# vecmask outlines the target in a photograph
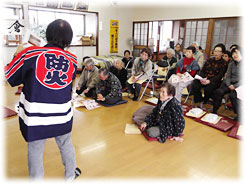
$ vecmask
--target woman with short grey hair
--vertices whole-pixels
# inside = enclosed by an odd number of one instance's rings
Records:
[[[168,66],[168,70],[169,70],[166,77],[168,80],[172,74],[176,73],[176,67],[177,61],[175,57],[175,53],[174,49],[170,48],[168,48],[167,51],[166,57],[165,55],[161,61],[158,61],[157,65],[160,67],[163,67],[163,70],[166,70]]]

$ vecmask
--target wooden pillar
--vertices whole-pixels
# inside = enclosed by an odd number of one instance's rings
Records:
[[[210,57],[210,53],[212,49],[211,47],[212,47],[213,32],[214,30],[214,19],[209,19],[208,31],[207,38],[206,47],[205,52],[208,58]]]

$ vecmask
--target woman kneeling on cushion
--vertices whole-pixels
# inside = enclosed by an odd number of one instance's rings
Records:
[[[151,137],[157,137],[159,141],[163,143],[168,139],[166,138],[171,137],[171,140],[174,140],[182,142],[183,138],[180,137],[185,127],[185,123],[184,116],[181,104],[180,103],[174,96],[175,96],[175,87],[170,84],[166,82],[162,86],[160,90],[160,97],[157,105],[149,115],[145,117],[145,122],[141,124],[140,128],[141,130],[145,130],[146,128],[147,134]]]

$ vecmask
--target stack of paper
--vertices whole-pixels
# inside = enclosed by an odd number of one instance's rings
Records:
[[[133,76],[131,76],[128,80],[127,82],[130,84],[136,83],[141,84],[146,81],[146,79],[135,81],[137,82],[133,82]],[[137,78],[141,78],[139,77],[143,75],[141,75],[134,77]]]
[[[126,124],[125,131],[124,130],[125,134],[141,134],[141,132],[136,124]]]
[[[237,98],[242,99],[243,99],[243,93],[244,95],[243,90],[244,92],[243,88],[245,88],[243,86],[239,86],[239,87],[235,89],[237,93]]]
[[[158,98],[152,97],[154,98],[149,98],[144,101],[151,102],[153,104],[157,104],[158,102]]]
[[[84,107],[84,106],[83,102],[79,102],[78,100],[78,102],[76,101],[74,102],[73,103],[73,107],[75,108],[80,107]]]
[[[209,113],[207,114],[200,120],[214,124],[217,124],[221,118],[221,116],[220,118],[217,114]]]
[[[172,83],[187,82],[194,80],[194,79],[188,72],[184,72],[186,73],[182,74],[182,76],[180,77],[177,75],[176,74],[172,75],[170,79]]]
[[[195,75],[195,79],[200,80],[204,80],[204,78],[203,78],[197,74]]]
[[[82,96],[77,94],[78,93],[73,93],[72,96],[72,100],[70,100],[74,103],[75,102],[82,102],[84,99]]]
[[[187,113],[185,114],[188,116],[194,117],[198,118],[202,116],[202,115],[206,113],[201,109],[199,108],[193,108]]]
[[[194,80],[194,78],[187,72],[185,72],[181,77],[181,81],[186,82],[188,82]]]
[[[203,113],[203,110],[199,108],[192,108],[189,112],[194,115],[197,116]]]
[[[100,105],[94,100],[85,100],[84,99],[83,104],[88,110],[90,110],[100,107]]]
[[[240,125],[237,131],[237,135],[242,136],[244,136],[245,130],[245,126],[244,125]]]

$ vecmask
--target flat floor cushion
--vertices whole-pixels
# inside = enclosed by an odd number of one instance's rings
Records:
[[[24,86],[19,86],[15,94],[21,94],[23,87]]]
[[[158,98],[154,97],[153,98],[149,98],[144,101],[145,103],[155,106],[157,106],[158,100]]]
[[[149,141],[157,141],[159,140],[155,137],[151,137],[146,133],[148,132],[144,131],[141,130],[143,136]],[[181,134],[180,137],[183,137],[184,135],[185,134]],[[168,139],[171,139],[173,137],[168,137]],[[138,126],[139,126],[139,125],[138,124]]]
[[[112,104],[108,104],[104,102],[100,101],[95,101],[98,103],[106,107],[109,107],[117,105],[124,104],[128,102],[127,100],[122,100],[120,101],[116,102],[118,103]]]
[[[218,123],[214,124],[207,122],[201,120],[202,117],[198,118],[195,118],[195,122],[196,121],[205,125],[215,128],[224,132],[225,132],[231,129],[236,123],[237,122],[227,117],[219,115],[221,118]]]
[[[155,106],[148,105],[144,105],[146,106],[141,107],[133,114],[132,119],[135,123],[136,122],[137,125],[141,125],[144,121],[146,116],[150,114],[152,111],[154,107]]]
[[[2,107],[3,117],[4,118],[5,118],[17,115],[18,114],[14,111],[6,107]]]
[[[227,135],[227,136],[237,139],[241,140],[243,138],[241,136],[237,135],[237,132],[240,125],[240,123],[236,123],[231,130]]]
[[[214,124],[204,121],[201,120],[203,116],[207,115],[205,114],[198,118],[189,116],[186,115],[187,111],[188,113],[191,108],[192,110],[192,106],[188,105],[182,105],[184,113],[185,116],[194,120],[195,121],[208,126],[215,128],[224,132],[225,132],[231,129],[234,125],[235,123],[236,125],[236,121],[233,120],[227,117],[220,115],[218,116],[222,117],[218,123],[216,124]],[[203,110],[206,112],[208,111]]]

